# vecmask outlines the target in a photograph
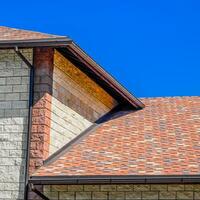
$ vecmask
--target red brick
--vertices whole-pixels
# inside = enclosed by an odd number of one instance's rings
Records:
[[[50,132],[51,114],[52,83],[53,69],[53,64],[54,50],[51,48],[34,48],[34,56],[35,78],[35,82],[36,82],[34,90],[34,102],[32,114],[32,128],[31,141],[30,164],[30,175],[36,169],[42,165],[44,160],[48,157],[49,151]]]

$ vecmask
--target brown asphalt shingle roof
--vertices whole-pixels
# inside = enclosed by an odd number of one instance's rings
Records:
[[[37,32],[18,29],[12,28],[1,26],[0,27],[0,41],[4,41],[9,40],[7,41],[18,40],[28,40],[43,39],[60,38],[64,37],[65,36],[61,36],[48,34]]]
[[[152,98],[142,99],[146,106],[144,109],[136,111],[121,111],[115,114],[111,119],[104,123],[65,150],[57,159],[37,170],[33,176],[50,176],[75,175],[79,176],[92,175],[195,175],[200,173],[200,97],[175,97],[173,98]]]

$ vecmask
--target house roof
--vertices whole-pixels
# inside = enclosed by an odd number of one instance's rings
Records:
[[[13,28],[2,26],[0,26],[0,41],[21,40],[27,40],[40,39],[57,38],[65,38],[65,36],[63,36],[48,34],[39,32],[24,30]]]
[[[0,26],[0,49],[9,48],[21,48],[44,47],[51,47],[55,48],[59,51],[72,62],[91,78],[96,82],[117,100],[119,103],[128,105],[135,109],[140,109],[144,107],[144,104],[140,101],[133,95],[129,92],[121,85],[110,75],[99,65],[89,56],[76,44],[68,37],[64,36],[53,35],[44,33],[16,29],[14,28],[4,27]]]
[[[0,48],[8,48],[19,47],[17,48],[24,47],[28,47],[47,46],[65,46],[69,44],[72,40],[69,38],[65,36],[62,36],[44,33],[31,31],[27,30],[24,30],[13,28],[2,26],[0,26]]]
[[[173,97],[171,98],[150,98],[142,99],[146,106],[144,109],[136,111],[131,110],[123,111],[119,111],[114,114],[105,122],[98,125],[92,130],[71,144],[66,146],[59,154],[49,160],[40,168],[35,172],[31,178],[34,179],[45,177],[57,177],[58,179],[69,176],[77,177],[92,176],[94,175],[102,177],[109,176],[165,176],[200,175],[200,97]]]

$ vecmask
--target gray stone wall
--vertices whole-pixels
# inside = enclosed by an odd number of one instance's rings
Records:
[[[52,200],[200,200],[200,184],[123,184],[119,185],[59,185],[45,186],[44,191],[47,196]]]
[[[7,199],[8,200],[23,199],[24,182],[25,166],[25,159],[27,132],[28,101],[29,93],[28,95],[29,81],[29,69],[14,52],[13,50],[0,50],[0,176],[0,199],[3,200]],[[32,58],[32,50],[23,50],[23,53],[31,62]]]

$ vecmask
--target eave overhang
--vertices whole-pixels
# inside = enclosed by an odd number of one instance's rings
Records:
[[[99,83],[104,82],[104,85],[107,86],[111,87],[116,95],[117,96],[123,101],[123,99],[126,105],[127,103],[132,106],[136,109],[141,109],[145,107],[145,105],[137,98],[129,92],[118,82],[108,73],[98,64],[89,56],[76,44],[73,41],[67,48],[70,52],[76,56],[79,60],[87,66],[89,70],[93,72],[96,76],[96,81],[101,80]]]
[[[34,176],[30,177],[29,183],[31,183],[37,185],[43,185],[64,184],[150,184],[152,183],[157,184],[161,183],[165,184],[170,183],[200,183],[200,175],[167,175],[161,176],[163,175],[142,176],[136,176],[132,175],[120,176],[97,176],[93,175],[95,176]]]
[[[134,109],[141,109],[145,107],[143,103],[141,101],[131,94],[123,87],[111,76],[101,67],[90,57],[76,44],[69,38],[67,37],[57,37],[53,38],[39,39],[17,40],[1,40],[0,43],[0,49],[26,48],[43,47],[50,47],[55,48],[59,51],[64,52],[65,56],[69,56],[71,60],[71,61],[78,62],[75,64],[81,64],[81,70],[85,72],[101,86],[110,94],[119,101],[120,104],[127,106],[127,105]]]
[[[65,47],[73,42],[72,41],[70,38],[66,37],[58,37],[56,38],[52,38],[40,39],[36,39],[18,40],[4,40],[0,41],[0,49],[10,48],[14,48],[16,47],[21,48],[25,48],[42,47]]]

